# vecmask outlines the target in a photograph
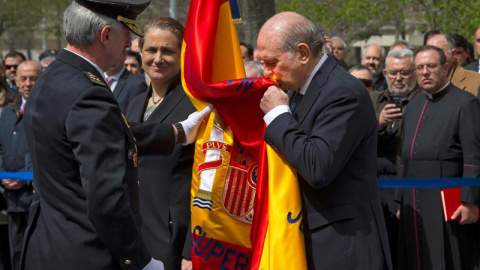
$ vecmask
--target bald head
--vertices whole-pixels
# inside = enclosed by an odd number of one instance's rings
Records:
[[[323,47],[323,39],[320,28],[300,14],[293,12],[283,12],[275,15],[268,20],[261,28],[259,34],[259,39],[263,37],[278,45],[281,51],[292,53],[300,43],[304,43],[308,45],[311,51],[313,56],[317,56]]]
[[[321,50],[323,45],[320,29],[315,24],[299,14],[292,12],[283,12],[271,17],[262,27],[257,38],[258,58],[263,62],[264,68],[264,76],[277,82],[281,89],[288,89],[292,91],[299,91],[322,56]]]
[[[445,34],[437,34],[432,37],[427,41],[427,45],[435,46],[435,47],[439,48],[444,51],[446,58],[447,70],[449,71],[453,65],[454,58],[452,56],[451,50],[453,46],[453,43],[449,43],[448,38]]]
[[[41,66],[38,62],[34,61],[24,61],[18,65],[16,73],[16,83],[22,96],[25,100],[27,99],[33,86],[42,72]]]
[[[370,44],[370,45],[365,46],[363,56],[362,54],[361,64],[367,67],[371,72],[376,73],[380,71],[382,67],[384,61],[385,55],[385,50],[380,46],[376,44]]]

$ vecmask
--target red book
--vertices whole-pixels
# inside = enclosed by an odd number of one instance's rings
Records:
[[[447,189],[442,189],[441,192],[441,196],[444,216],[445,223],[446,222],[454,220],[451,217],[462,203],[460,200],[461,194],[461,188],[451,188]],[[455,221],[460,221],[460,215]],[[479,215],[480,213],[480,207],[479,209]]]

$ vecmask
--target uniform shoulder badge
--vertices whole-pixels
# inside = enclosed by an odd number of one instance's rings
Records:
[[[94,73],[88,72],[84,72],[85,75],[95,84],[100,85],[106,87],[108,87],[106,83],[101,79],[93,74]]]

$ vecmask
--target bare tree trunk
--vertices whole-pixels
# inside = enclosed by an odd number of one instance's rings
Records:
[[[275,5],[274,0],[264,0],[260,1],[256,0],[241,0],[243,1],[238,1],[241,15],[243,22],[237,25],[239,40],[250,44],[254,47],[256,47],[256,41],[259,30],[266,20],[275,14]]]

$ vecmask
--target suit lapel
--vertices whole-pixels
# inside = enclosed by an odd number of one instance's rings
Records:
[[[330,56],[327,58],[313,78],[302,100],[297,107],[295,111],[294,116],[298,121],[301,124],[317,99],[321,92],[321,88],[326,82],[329,74],[337,64],[335,60]]]
[[[133,122],[143,123],[143,116],[145,109],[146,106],[148,102],[148,96],[149,98],[151,92],[151,88],[148,88],[148,90],[140,95],[141,97],[142,98],[137,97],[131,102],[135,102],[133,104],[129,104],[129,110],[126,111],[130,114],[128,114],[128,118],[133,120]]]
[[[146,122],[164,122],[167,116],[173,111],[176,106],[178,106],[181,101],[185,96],[182,86],[179,84],[168,92],[164,99],[151,115]]]
[[[115,86],[115,90],[113,91],[114,95],[114,96],[118,98],[123,91],[125,86],[128,75],[128,71],[126,68],[122,73],[118,81],[117,80],[117,85]]]

